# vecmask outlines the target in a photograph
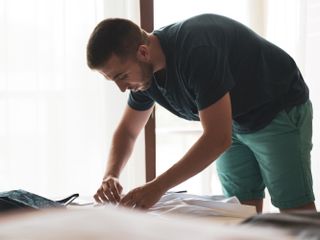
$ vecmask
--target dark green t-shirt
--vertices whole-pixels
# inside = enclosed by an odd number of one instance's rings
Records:
[[[151,87],[147,90],[142,92],[131,92],[128,101],[129,106],[137,110],[145,110],[149,108],[156,102],[178,116],[190,120],[199,120],[198,112],[214,103],[228,92],[230,92],[232,108],[233,124],[234,131],[243,133],[255,131],[267,125],[274,117],[280,111],[305,102],[309,97],[308,89],[294,61],[286,52],[264,39],[242,24],[226,17],[210,14],[204,14],[164,27],[152,33],[159,38],[161,46],[166,58],[166,68],[154,74]]]

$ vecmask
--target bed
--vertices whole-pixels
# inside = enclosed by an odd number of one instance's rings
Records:
[[[286,240],[297,239],[320,239],[320,218],[319,214],[259,214],[253,214],[251,207],[241,205],[234,199],[226,199],[219,197],[206,196],[192,198],[188,195],[168,195],[151,209],[146,211],[130,209],[114,205],[105,205],[101,206],[88,204],[76,204],[68,208],[13,211],[0,215],[0,239],[11,240],[39,240],[45,239],[92,240],[109,239],[152,240],[175,239],[194,240],[219,239],[223,240],[280,239]],[[178,204],[174,205],[173,202],[178,199]],[[189,208],[193,203],[196,208]]]
[[[86,208],[87,209],[49,210],[32,212],[14,213],[9,214],[0,218],[0,239],[13,240],[41,240],[45,239],[50,240],[64,239],[73,240],[83,240],[88,239],[92,240],[109,239],[151,240],[174,239],[194,240],[197,239],[221,239],[225,240],[230,239],[248,240],[253,239],[295,239],[281,231],[260,228],[258,227],[253,228],[242,225],[235,225],[213,222],[208,219],[194,218],[188,216],[176,215],[168,215],[163,217],[147,214],[145,212],[117,207],[109,206],[102,209]]]

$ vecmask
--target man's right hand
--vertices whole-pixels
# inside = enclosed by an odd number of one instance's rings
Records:
[[[109,176],[110,177],[106,177],[102,182],[100,188],[99,188],[94,196],[94,199],[99,203],[111,202],[112,203],[118,203],[121,199],[121,193],[123,188],[119,182],[119,179],[115,177]]]

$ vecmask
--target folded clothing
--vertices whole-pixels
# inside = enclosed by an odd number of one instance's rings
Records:
[[[59,201],[54,201],[27,191],[19,189],[20,190],[15,190],[4,192],[0,192],[0,212],[9,211],[9,210],[26,209],[39,209],[55,207],[63,207],[80,195],[78,194],[74,194],[69,197],[66,198]]]

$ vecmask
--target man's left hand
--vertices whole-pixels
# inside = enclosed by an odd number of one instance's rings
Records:
[[[157,202],[158,202],[161,197],[165,192],[160,186],[158,186],[157,182],[153,181],[141,186],[134,189],[129,192],[121,199],[120,204],[126,207],[134,208],[147,209],[151,207]]]

